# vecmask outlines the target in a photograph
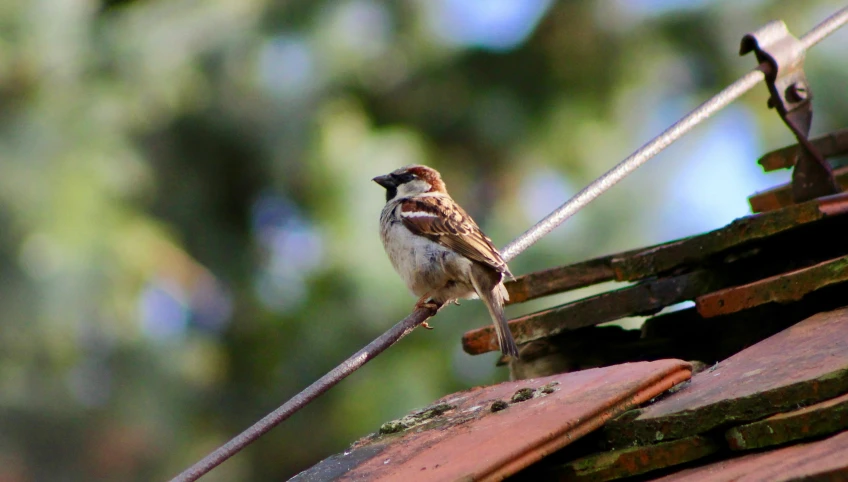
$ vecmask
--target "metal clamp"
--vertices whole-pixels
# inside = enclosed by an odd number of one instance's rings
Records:
[[[825,160],[808,139],[812,117],[812,94],[803,69],[805,50],[803,44],[796,38],[790,34],[783,21],[772,21],[761,28],[744,36],[741,42],[740,56],[753,50],[760,65],[759,69],[764,73],[771,96],[768,102],[769,109],[774,107],[804,149],[800,151],[793,171],[792,186],[793,197],[796,203],[840,192],[839,186],[835,180],[831,168]]]

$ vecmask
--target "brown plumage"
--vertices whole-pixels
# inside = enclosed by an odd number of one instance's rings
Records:
[[[413,198],[404,200],[401,204],[401,214],[404,225],[414,233],[426,237],[443,245],[474,261],[485,264],[506,275],[512,277],[505,262],[491,240],[480,229],[469,215],[457,204],[451,198],[439,197],[427,197],[418,199]],[[414,217],[405,217],[403,213],[426,212],[434,214],[429,217],[418,216]]]
[[[508,326],[503,307],[508,296],[503,283],[504,276],[512,276],[504,260],[489,238],[484,234],[470,216],[449,196],[438,172],[426,166],[415,165],[405,167],[373,180],[385,188],[387,202],[381,214],[381,238],[392,264],[414,294],[420,297],[418,304],[425,304],[431,300],[442,303],[461,298],[479,297],[486,304],[494,323],[502,353],[518,358],[518,350]]]

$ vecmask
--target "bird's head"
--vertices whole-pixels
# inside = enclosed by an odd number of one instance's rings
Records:
[[[398,169],[388,174],[373,178],[373,181],[386,189],[386,200],[388,202],[394,199],[403,198],[429,192],[438,192],[447,194],[445,186],[438,171],[423,165],[410,165]]]

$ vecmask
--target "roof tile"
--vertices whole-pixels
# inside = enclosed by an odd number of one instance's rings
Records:
[[[755,422],[732,428],[726,432],[726,438],[732,450],[739,450],[757,449],[801,439],[817,437],[848,429],[848,393],[839,397],[793,411],[779,414]]]
[[[351,451],[329,458],[297,476],[292,480],[401,480],[408,482],[419,480],[499,480],[520,470],[602,426],[606,421],[660,394],[690,377],[692,366],[679,360],[663,360],[654,362],[632,363],[535,379],[510,382],[469,390],[444,397],[426,409],[420,410],[390,426],[401,426],[397,433],[370,436],[354,445]]]
[[[651,471],[685,463],[707,456],[719,450],[721,445],[710,439],[698,436],[645,446],[630,447],[623,449],[593,454],[552,468],[539,475],[538,479],[544,480],[602,482],[641,474]]]
[[[699,481],[720,482],[728,481],[743,482],[776,482],[806,480],[848,480],[848,432],[843,432],[827,439],[811,443],[795,445],[772,451],[744,456],[678,472],[656,480],[658,482],[695,482]]]
[[[843,256],[804,268],[755,281],[747,284],[724,289],[698,297],[696,303],[699,314],[704,317],[710,317],[732,313],[767,303],[774,302],[782,303],[799,300],[804,296],[809,293],[831,285],[848,281],[848,256]]]
[[[724,425],[755,420],[782,411],[832,398],[848,392],[848,312],[848,307],[833,311],[817,314],[754,345],[694,376],[689,386],[637,412],[613,421],[605,427],[606,436],[614,446],[627,446],[636,441],[646,443],[690,436]]]

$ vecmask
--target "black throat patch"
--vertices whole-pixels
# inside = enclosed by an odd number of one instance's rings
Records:
[[[397,194],[397,187],[395,186],[389,186],[391,187],[386,187],[386,202],[388,202],[394,198]]]

